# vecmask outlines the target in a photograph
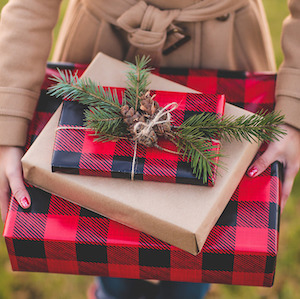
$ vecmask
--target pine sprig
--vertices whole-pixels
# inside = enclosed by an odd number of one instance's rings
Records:
[[[174,135],[176,136],[175,143],[179,152],[181,152],[183,156],[187,161],[191,162],[191,166],[195,175],[198,179],[202,177],[203,183],[207,183],[208,177],[212,175],[213,168],[218,167],[222,167],[224,166],[217,162],[218,158],[222,156],[217,150],[217,145],[213,145],[210,139],[198,137],[191,135],[186,136],[178,132]]]
[[[261,111],[259,113],[250,115],[244,115],[239,117],[229,116],[220,118],[214,114],[202,113],[192,116],[182,123],[180,127],[176,128],[179,131],[185,136],[191,135],[193,136],[197,136],[201,133],[207,138],[221,138],[227,141],[237,140],[240,141],[244,139],[250,142],[257,141],[265,141],[270,142],[279,139],[284,133],[279,126],[283,124],[284,117],[277,112],[272,112],[268,113]]]
[[[119,99],[116,93],[111,91],[110,89],[106,90],[101,86],[94,82],[89,78],[79,79],[77,74],[73,75],[71,71],[65,72],[58,70],[61,77],[55,76],[51,79],[57,83],[49,88],[48,92],[51,96],[60,97],[62,96],[73,101],[77,101],[84,105],[93,106],[97,105],[103,109],[108,109],[118,113],[120,110],[122,104],[119,103]]]
[[[83,112],[85,117],[84,124],[85,126],[91,129],[95,132],[96,136],[101,134],[101,141],[110,141],[118,139],[118,137],[129,136],[126,124],[124,124],[122,116],[117,114],[113,114],[109,111],[102,109],[98,106],[94,107],[91,107]]]
[[[99,86],[89,78],[79,79],[77,74],[73,75],[71,71],[65,72],[58,70],[61,77],[55,76],[51,79],[57,84],[50,87],[48,91],[52,96],[61,97],[61,96],[80,103],[89,107],[90,108],[85,110],[85,126],[95,131],[96,136],[101,136],[100,141],[109,141],[114,140],[119,136],[124,136],[129,132],[126,130],[126,126],[123,122],[123,118],[121,114],[121,106],[126,103],[124,96],[121,105],[116,91],[117,90],[111,91],[110,89],[106,90],[101,86]],[[95,139],[99,140],[98,137]]]
[[[147,92],[149,83],[148,79],[150,74],[151,68],[147,67],[151,59],[147,56],[143,56],[140,59],[138,55],[135,60],[137,62],[134,64],[126,62],[130,68],[127,74],[127,88],[125,94],[128,104],[132,107],[137,111],[140,106],[140,97]]]

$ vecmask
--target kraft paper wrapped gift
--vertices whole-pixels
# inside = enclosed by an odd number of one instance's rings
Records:
[[[33,271],[87,275],[182,281],[203,282],[266,286],[271,286],[274,279],[276,258],[278,247],[278,235],[280,212],[279,202],[280,190],[279,165],[275,162],[268,170],[254,180],[244,177],[235,191],[224,211],[209,235],[201,253],[195,256],[148,235],[131,229],[32,186],[27,186],[33,202],[30,210],[22,210],[13,198],[8,213],[4,234],[12,267],[16,271]],[[196,78],[201,84],[203,77],[206,81],[206,91],[218,89],[234,91],[238,90],[235,99],[243,107],[247,87],[251,86],[251,96],[256,93],[261,95],[250,108],[259,110],[263,107],[271,109],[274,101],[274,88],[275,76],[271,74],[251,74],[232,72],[223,72],[199,70]],[[50,99],[43,88],[37,109],[29,131],[27,148],[35,139],[58,106],[61,101]],[[54,72],[55,66],[47,69],[48,74]],[[44,88],[49,87],[49,81],[45,80]],[[75,66],[76,70],[82,71],[81,67]],[[68,65],[68,70],[75,67]],[[249,104],[252,100],[248,96]]]
[[[198,186],[152,182],[132,181],[121,179],[71,175],[51,172],[51,161],[55,134],[61,110],[58,110],[41,133],[22,159],[24,175],[28,182],[44,190],[48,191],[128,226],[149,234],[195,255],[199,253],[209,233],[220,216],[258,149],[258,144],[245,141],[241,142],[222,142],[222,151],[225,157],[219,159],[228,166],[226,170],[220,169],[220,173],[216,180],[215,186],[211,188]],[[86,70],[84,75],[104,86],[125,87],[127,65],[100,53]],[[193,92],[193,90],[154,75],[150,79],[150,89],[167,90],[183,92]],[[242,115],[251,113],[226,103],[225,108],[225,115]]]

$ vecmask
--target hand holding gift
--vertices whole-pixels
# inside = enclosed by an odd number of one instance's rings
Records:
[[[281,202],[282,212],[293,186],[294,180],[299,170],[300,166],[300,131],[292,127],[287,125],[283,125],[281,129],[285,130],[286,134],[282,139],[275,141],[269,144],[267,149],[262,156],[257,159],[249,168],[247,174],[251,177],[255,177],[259,175],[272,163],[277,160],[281,162],[284,166],[284,179],[282,187],[281,198]]]
[[[22,172],[21,159],[23,152],[21,148],[17,147],[4,146],[0,146],[0,163],[1,167],[0,172],[0,206],[2,221],[4,222],[5,220],[10,198],[10,191],[13,193],[20,206],[25,209],[29,208],[30,204],[30,197],[24,185]]]

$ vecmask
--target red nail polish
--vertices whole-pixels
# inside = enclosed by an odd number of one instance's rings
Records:
[[[30,206],[29,199],[28,201],[27,197],[23,197],[20,201],[20,204],[23,209],[28,209]]]
[[[248,175],[251,177],[256,177],[254,176],[258,173],[258,169],[256,167],[252,167],[252,168],[248,170]]]

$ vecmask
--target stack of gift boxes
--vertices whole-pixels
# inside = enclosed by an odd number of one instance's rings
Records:
[[[29,131],[28,146],[36,140],[23,159],[24,171],[32,201],[32,209],[25,211],[12,199],[5,227],[4,234],[13,270],[81,274],[133,278],[269,286],[273,283],[277,251],[279,214],[280,165],[276,163],[254,180],[242,175],[257,151],[257,146],[246,142],[242,145],[224,145],[225,152],[235,151],[235,156],[224,159],[230,166],[220,177],[214,173],[207,186],[199,186],[200,180],[195,179],[186,162],[176,155],[142,147],[137,152],[137,163],[135,178],[144,182],[126,180],[130,175],[133,151],[131,144],[121,143],[100,144],[94,142],[92,137],[85,131],[74,129],[61,131],[58,127],[82,127],[82,108],[72,102],[65,102],[61,113],[60,107],[48,123],[48,121],[61,102],[50,98],[44,91],[51,83],[46,78],[38,107]],[[275,75],[197,70],[158,69],[153,72],[154,89],[171,91],[157,91],[157,98],[163,104],[176,100],[180,105],[172,117],[179,123],[192,114],[202,111],[222,115],[224,111],[224,93],[227,101],[253,112],[263,109],[272,110],[274,102],[274,89]],[[124,72],[120,71],[119,62],[100,54],[82,76],[100,78],[99,65],[104,69],[107,62],[110,66],[112,76],[104,72],[109,81],[100,84],[123,87]],[[247,113],[243,110],[226,104],[225,113]],[[84,72],[84,67],[67,65],[66,68]],[[205,93],[200,94],[172,82],[176,82]],[[54,66],[49,66],[48,73],[55,73]]]

